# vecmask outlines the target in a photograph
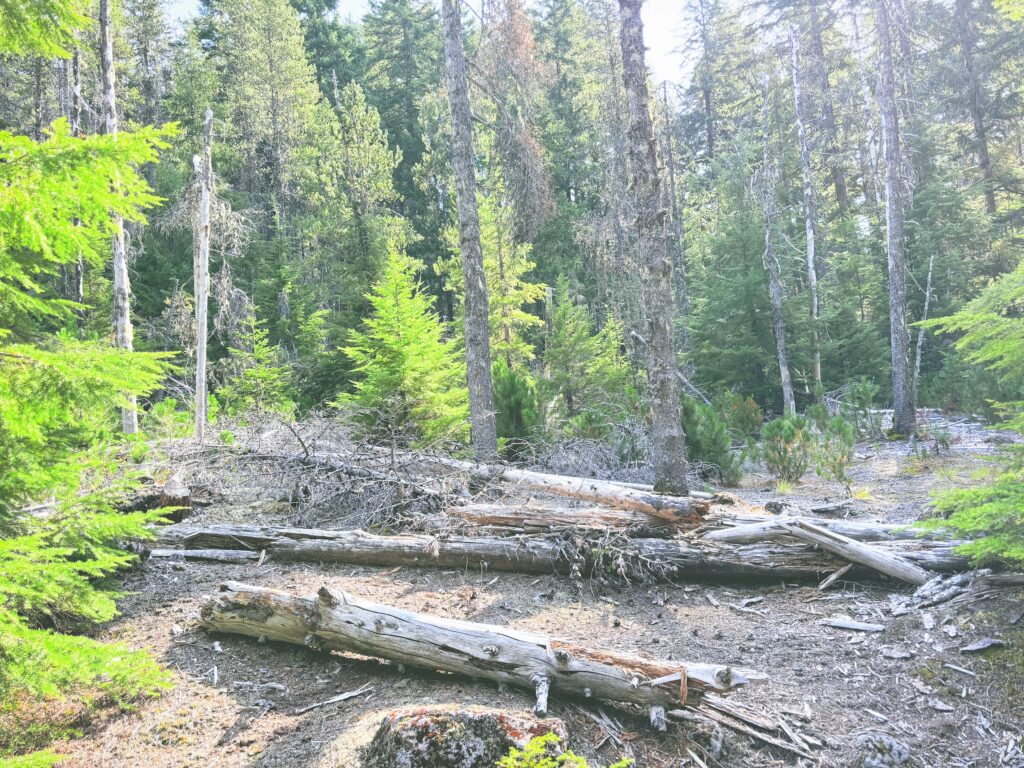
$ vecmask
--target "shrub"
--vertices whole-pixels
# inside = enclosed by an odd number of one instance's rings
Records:
[[[735,442],[747,442],[756,438],[760,431],[763,421],[763,414],[761,408],[751,397],[729,392],[717,394],[712,400],[712,406],[725,422],[732,434]]]
[[[733,452],[732,441],[726,420],[721,417],[715,408],[683,395],[682,400],[683,425],[686,438],[687,457],[692,462],[713,466],[720,482],[726,485],[736,485],[742,477],[742,457]]]
[[[823,430],[819,433],[815,453],[815,468],[820,477],[828,477],[843,483],[849,494],[850,480],[845,472],[853,460],[855,444],[855,431],[853,425],[841,417],[832,417],[825,422]]]
[[[516,458],[526,446],[527,442],[540,423],[537,393],[533,380],[527,372],[519,372],[509,367],[504,358],[497,358],[492,367],[493,392],[497,432],[503,454],[509,458]]]
[[[531,739],[523,750],[512,748],[508,755],[499,760],[496,768],[591,768],[586,760],[570,751],[559,753],[559,739],[553,732]],[[635,763],[630,759],[624,759],[607,768],[628,768]]]
[[[762,457],[770,473],[777,478],[792,482],[798,481],[809,467],[814,441],[808,420],[801,416],[795,415],[776,419],[765,424],[762,430]]]

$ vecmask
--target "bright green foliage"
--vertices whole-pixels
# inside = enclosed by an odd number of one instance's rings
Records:
[[[725,423],[731,433],[734,442],[743,443],[751,441],[760,433],[763,421],[763,413],[760,407],[751,397],[729,392],[723,392],[712,398],[712,405],[715,411]]]
[[[443,327],[433,308],[432,300],[423,293],[415,277],[419,265],[405,254],[397,244],[392,243],[381,277],[368,297],[374,313],[363,321],[363,330],[353,332],[345,352],[352,361],[357,378],[353,393],[342,398],[338,404],[356,406],[355,419],[370,438],[392,443],[421,445],[463,440],[468,434],[468,396],[465,386],[464,367],[457,352],[456,341],[442,338]]]
[[[134,166],[154,161],[164,139],[174,132],[170,129],[145,128],[133,133],[122,133],[115,139],[109,136],[71,137],[65,120],[56,122],[42,143],[0,131],[0,264],[0,313],[6,328],[0,328],[0,339],[30,316],[66,314],[72,307],[66,302],[54,300],[47,281],[59,273],[60,266],[74,263],[80,255],[90,265],[102,264],[106,254],[105,244],[112,231],[110,213],[116,213],[129,221],[143,221],[140,209],[158,201]]]
[[[497,432],[504,454],[513,458],[524,449],[540,424],[540,414],[536,386],[528,372],[511,369],[503,358],[497,358],[492,366],[493,392]]]
[[[1018,395],[1016,400],[999,406],[1005,421],[998,428],[1024,433],[1024,367],[1024,315],[1020,312],[1024,304],[1024,262],[1017,269],[997,280],[962,310],[952,316],[931,321],[929,325],[944,333],[959,333],[955,346],[970,362],[984,365],[995,373],[1003,390]],[[1003,560],[1019,564],[1024,562],[1024,445],[1012,444],[1004,447],[998,458],[998,469],[990,483],[979,488],[954,490],[940,495],[935,502],[935,509],[946,517],[925,521],[924,526],[932,528],[948,528],[976,539],[961,549],[978,560]]]
[[[837,416],[827,420],[824,425],[824,429],[819,432],[815,452],[815,470],[821,477],[829,477],[844,484],[849,492],[850,480],[845,472],[853,460],[856,435],[853,425],[841,417]]]
[[[492,358],[502,358],[513,369],[521,369],[535,357],[534,346],[526,339],[530,332],[543,327],[543,319],[527,310],[529,306],[543,300],[547,291],[544,284],[531,282],[526,278],[537,266],[530,258],[531,246],[517,241],[512,235],[514,211],[504,198],[504,188],[500,181],[491,179],[491,184],[497,191],[489,195],[478,194],[477,199],[485,273],[488,288],[490,341]],[[463,275],[458,254],[451,258],[439,261],[435,266],[447,289],[463,296]],[[453,227],[447,235],[453,249],[457,251],[458,233]]]
[[[769,472],[777,478],[790,482],[797,482],[806,471],[810,463],[814,446],[814,438],[809,421],[799,414],[775,419],[762,426],[762,457]]]
[[[287,417],[294,414],[295,408],[294,394],[290,382],[291,374],[289,366],[281,363],[279,349],[268,342],[268,331],[258,323],[252,320],[251,330],[245,337],[246,346],[242,348],[231,348],[230,364],[237,372],[225,386],[218,390],[217,395],[228,414],[243,415],[247,413],[272,413]]]
[[[44,57],[67,57],[69,48],[74,44],[75,31],[88,26],[89,20],[85,14],[89,5],[82,0],[0,0],[0,50],[6,54],[21,55],[31,54]]]
[[[707,405],[685,395],[681,398],[683,409],[683,425],[686,438],[687,458],[697,466],[697,470],[703,474],[716,477],[718,481],[726,485],[736,485],[742,477],[742,455],[734,453],[730,431],[727,420],[714,405]]]
[[[58,764],[64,757],[48,750],[16,757],[0,758],[0,768],[50,768]]]
[[[587,761],[570,751],[559,753],[558,748],[560,739],[553,733],[548,733],[530,740],[523,750],[512,748],[508,755],[499,760],[496,768],[589,768]],[[627,768],[635,763],[632,759],[623,759],[608,768]]]
[[[544,356],[545,374],[543,388],[553,428],[569,433],[598,437],[606,435],[614,424],[621,422],[635,404],[636,396],[631,369],[623,354],[623,329],[614,318],[609,317],[601,331],[595,333],[587,306],[574,302],[567,278],[561,276],[556,285],[551,331],[548,337]]]

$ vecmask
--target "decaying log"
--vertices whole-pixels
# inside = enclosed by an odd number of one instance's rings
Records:
[[[521,530],[548,530],[570,528],[591,528],[632,529],[655,528],[670,532],[680,529],[676,522],[637,511],[603,506],[580,507],[548,506],[528,502],[518,505],[479,503],[448,507],[445,511],[446,515],[460,518],[478,527],[501,528]]]
[[[785,523],[808,523],[857,541],[932,540],[949,541],[948,537],[932,531],[924,531],[905,525],[884,523],[876,521],[855,521],[795,516],[767,516],[717,511],[707,519],[707,524],[724,526],[705,532],[702,537],[708,540],[734,544],[753,543],[775,537],[790,535],[785,529]]]
[[[614,651],[595,649],[540,634],[499,626],[430,616],[364,600],[325,586],[314,596],[302,597],[281,591],[233,582],[222,583],[219,593],[201,609],[201,623],[208,631],[232,633],[329,650],[356,653],[418,667],[454,673],[536,691],[538,713],[545,711],[548,693],[630,703],[648,707],[698,707],[704,692],[724,693],[748,683],[754,674],[724,666],[649,659]]]
[[[486,482],[498,480],[529,490],[607,505],[620,509],[637,511],[678,523],[698,524],[709,509],[711,503],[708,499],[691,496],[675,496],[655,493],[626,484],[595,479],[549,474],[519,469],[432,457],[433,461],[465,471],[478,480]]]
[[[341,531],[219,525],[200,528],[178,525],[162,529],[158,541],[160,548],[182,547],[188,550],[244,550],[280,561],[328,562],[380,566],[434,567],[547,574],[578,572],[585,575],[607,567],[602,547],[574,549],[565,541],[550,537],[485,537],[412,535],[380,536],[360,531]],[[621,556],[626,578],[691,578],[707,581],[770,581],[785,580],[814,582],[844,566],[848,562],[809,546],[782,544],[769,541],[743,546],[725,545],[699,540],[637,538],[626,541],[616,554]],[[966,558],[954,554],[951,546],[942,542],[896,541],[879,543],[876,547],[938,572],[962,571],[970,567]],[[852,570],[848,578],[876,577],[876,573]]]
[[[180,522],[191,514],[192,504],[191,491],[178,476],[172,476],[161,484],[152,483],[140,486],[118,507],[119,511],[128,512],[148,511],[167,508],[171,510],[168,516],[176,522]]]
[[[849,538],[804,521],[787,520],[780,523],[787,534],[808,543],[825,549],[851,562],[858,563],[900,580],[919,585],[924,584],[932,577],[926,570],[897,555]]]

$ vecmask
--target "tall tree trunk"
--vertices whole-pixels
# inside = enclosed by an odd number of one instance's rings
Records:
[[[195,439],[201,443],[204,438],[208,415],[207,380],[207,351],[210,247],[211,229],[210,215],[213,190],[212,151],[212,133],[213,113],[209,108],[205,112],[203,154],[194,156],[193,163],[199,190],[199,203],[194,234],[195,262],[194,267],[194,288],[197,337],[195,393]]]
[[[678,367],[673,336],[674,303],[672,262],[668,252],[665,225],[666,212],[662,206],[654,130],[651,116],[641,10],[642,0],[619,0],[621,28],[620,33],[623,64],[623,81],[629,113],[628,154],[630,165],[630,187],[636,219],[637,249],[644,267],[643,294],[646,318],[645,339],[648,382],[652,412],[652,455],[656,491],[687,495],[685,442],[678,388]]]
[[[677,340],[679,351],[685,354],[689,351],[689,338],[687,325],[689,313],[689,300],[686,274],[684,236],[678,203],[673,145],[668,96],[668,81],[663,82],[664,137],[669,186],[668,193],[672,228],[671,233],[673,241],[672,250],[675,285]]]
[[[714,159],[715,152],[716,124],[714,112],[714,69],[715,60],[710,31],[711,21],[709,17],[708,0],[698,0],[697,8],[699,15],[698,24],[700,32],[702,51],[703,67],[699,79],[705,124],[705,141],[707,158],[709,162]]]
[[[919,380],[923,349],[927,332],[924,325],[928,318],[932,291],[933,271],[935,257],[933,253],[930,255],[922,313],[915,348],[915,356],[911,388],[911,401],[913,409],[916,413],[918,401]]]
[[[133,330],[131,318],[131,292],[127,258],[127,252],[123,218],[119,216],[113,216],[114,233],[112,246],[113,266],[113,304],[112,319],[115,345],[121,349],[133,350]],[[118,131],[118,118],[116,96],[116,82],[114,62],[113,33],[111,15],[111,0],[100,0],[100,19],[101,61],[103,88],[103,108],[106,134],[116,137]],[[134,395],[130,397],[130,405],[122,410],[121,417],[123,433],[133,434],[138,431],[138,418]]]
[[[81,117],[82,105],[80,75],[80,60],[78,48],[74,47],[71,58],[58,62],[61,69],[61,112],[68,122],[71,136],[78,138],[81,134]],[[66,265],[62,267],[63,291],[64,298],[80,304],[84,301],[84,263],[80,254],[74,266]],[[77,325],[81,329],[85,323],[81,307],[75,311]],[[76,218],[75,225],[79,224]]]
[[[909,361],[909,330],[907,320],[906,279],[907,268],[905,251],[903,178],[901,172],[903,166],[900,139],[899,116],[895,93],[895,81],[891,18],[886,0],[875,0],[879,53],[879,108],[882,120],[883,150],[885,173],[887,247],[893,402],[893,430],[899,434],[910,435],[915,431],[916,418],[911,400]]]
[[[769,277],[769,295],[772,313],[773,325],[783,398],[784,411],[788,416],[796,413],[795,400],[788,361],[785,320],[783,312],[783,292],[781,278],[781,266],[774,247],[777,206],[775,188],[777,173],[770,159],[769,131],[768,75],[762,72],[761,81],[762,106],[761,111],[762,133],[762,166],[755,177],[754,184],[762,206],[765,234],[764,265]]]
[[[815,385],[821,385],[821,357],[819,327],[819,300],[816,258],[816,208],[810,152],[805,126],[801,66],[800,68],[799,29],[794,25],[789,29],[791,48],[792,74],[796,125],[802,169],[803,201],[806,247],[806,269],[810,299],[811,338],[812,344],[812,377]]]
[[[470,410],[472,447],[475,458],[480,461],[489,460],[497,454],[496,423],[493,402],[489,340],[488,296],[483,261],[476,198],[472,126],[461,21],[458,0],[442,0],[444,51],[446,66],[446,83],[451,116],[452,132],[451,157],[455,180],[460,237],[460,251],[465,290],[464,330]]]
[[[847,211],[849,204],[846,180],[838,148],[839,144],[837,124],[834,108],[834,104],[823,40],[818,0],[810,0],[808,10],[810,25],[810,36],[813,55],[817,58],[820,69],[820,90],[823,125],[826,135],[826,160],[831,173],[838,208],[841,214]]]
[[[986,212],[993,216],[996,212],[994,180],[989,151],[983,103],[982,86],[979,79],[974,56],[976,47],[975,35],[971,22],[972,9],[970,0],[957,0],[955,16],[959,35],[961,52],[968,83],[968,105],[972,120],[974,132],[974,147],[983,179]]]
[[[854,46],[858,68],[858,75],[863,107],[863,123],[865,131],[861,162],[863,179],[863,190],[866,200],[874,207],[878,205],[882,195],[879,183],[879,159],[878,142],[873,107],[874,99],[870,85],[864,50],[860,35],[857,10],[853,9],[850,14],[851,25],[854,33]]]

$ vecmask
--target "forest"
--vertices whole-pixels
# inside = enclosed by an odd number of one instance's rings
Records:
[[[1024,12],[1020,0],[369,0],[369,6],[314,0],[0,0],[0,768],[63,766],[324,766],[490,768],[665,766],[1024,766]]]

